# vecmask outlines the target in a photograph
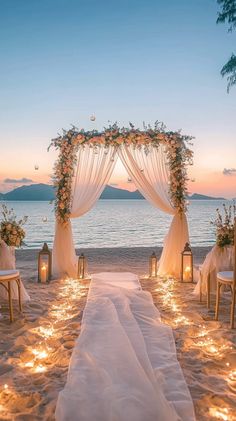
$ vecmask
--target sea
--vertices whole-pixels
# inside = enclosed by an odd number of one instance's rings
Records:
[[[141,247],[145,247],[162,246],[164,238],[168,231],[172,217],[155,208],[145,200],[99,200],[91,211],[80,218],[72,220],[74,242],[76,247],[81,248]],[[26,233],[25,244],[23,248],[36,249],[40,248],[45,241],[52,248],[55,224],[54,209],[53,205],[47,202],[23,201],[5,202],[9,208],[13,208],[18,218],[27,215],[28,220],[25,226]],[[215,231],[214,226],[210,223],[216,218],[216,208],[222,209],[223,203],[229,204],[231,202],[220,200],[195,200],[190,202],[187,215],[189,223],[190,238],[192,246],[211,246],[215,240]]]

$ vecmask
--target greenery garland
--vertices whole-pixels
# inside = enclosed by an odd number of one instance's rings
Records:
[[[96,150],[100,146],[106,147],[113,146],[118,147],[123,144],[139,148],[144,147],[147,153],[149,152],[149,146],[157,147],[161,144],[165,146],[170,173],[169,191],[171,199],[172,205],[181,213],[186,211],[186,206],[187,184],[188,179],[187,172],[187,166],[193,164],[193,152],[189,147],[192,137],[183,135],[179,132],[166,131],[165,127],[161,122],[156,122],[154,126],[144,126],[143,130],[137,129],[130,123],[130,128],[119,128],[117,124],[112,125],[100,132],[96,130],[88,131],[78,129],[74,126],[67,131],[63,130],[63,134],[51,140],[49,148],[52,146],[59,151],[59,155],[55,164],[53,180],[56,191],[55,210],[57,220],[63,224],[67,224],[70,217],[72,196],[71,194],[73,178],[77,159],[76,160],[78,149],[88,144]]]

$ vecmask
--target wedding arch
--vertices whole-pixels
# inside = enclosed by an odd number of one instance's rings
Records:
[[[158,272],[160,276],[168,274],[179,277],[181,262],[180,256],[185,244],[189,240],[188,227],[186,215],[187,173],[187,165],[192,165],[193,153],[189,146],[192,137],[183,135],[179,132],[167,131],[162,123],[156,122],[154,127],[144,125],[143,130],[137,129],[130,123],[130,128],[119,128],[117,124],[112,125],[100,132],[96,130],[88,131],[80,130],[73,126],[69,131],[63,130],[62,135],[52,140],[49,149],[52,145],[60,153],[54,167],[54,184],[56,191],[55,209],[56,221],[55,235],[53,249],[53,276],[66,276],[75,277],[77,273],[77,259],[73,242],[71,219],[80,217],[89,211],[95,204],[109,180],[115,165],[118,155],[132,180],[145,199],[153,205],[165,212],[173,215],[173,219],[168,233],[165,239]]]

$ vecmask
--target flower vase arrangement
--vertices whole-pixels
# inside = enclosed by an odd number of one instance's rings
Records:
[[[6,205],[3,203],[1,212],[2,216],[0,223],[0,238],[12,249],[20,247],[24,244],[25,232],[23,226],[26,222],[29,217],[25,216],[21,219],[17,221],[17,217],[12,208],[8,209]]]
[[[221,214],[220,210],[216,208],[217,216],[214,222],[210,223],[216,227],[216,243],[220,248],[224,248],[226,246],[232,246],[234,243],[234,219],[236,215],[236,205],[234,204],[227,207],[224,203],[223,206],[223,213]]]

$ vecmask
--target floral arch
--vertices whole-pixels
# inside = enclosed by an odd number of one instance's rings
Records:
[[[187,173],[187,167],[193,163],[193,153],[190,147],[192,137],[182,135],[181,132],[166,131],[162,123],[156,122],[154,127],[144,126],[143,130],[137,129],[130,123],[130,128],[119,128],[117,124],[112,125],[100,132],[96,130],[88,131],[80,130],[73,126],[70,130],[65,131],[59,136],[51,141],[49,148],[52,146],[60,152],[54,168],[54,184],[56,191],[55,209],[56,221],[56,227],[53,251],[53,271],[55,276],[62,276],[66,274],[70,276],[76,276],[77,264],[70,219],[81,216],[90,210],[99,198],[111,175],[115,165],[117,157],[119,156],[133,182],[146,199],[153,205],[163,211],[173,215],[173,219],[168,233],[165,239],[159,266],[159,275],[171,274],[178,277],[180,273],[180,254],[189,238],[186,215]]]

